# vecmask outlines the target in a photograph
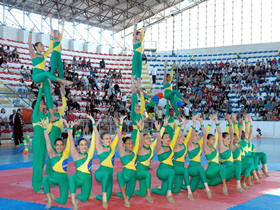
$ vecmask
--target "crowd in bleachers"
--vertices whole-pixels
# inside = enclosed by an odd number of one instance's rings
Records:
[[[190,116],[195,112],[203,112],[206,119],[217,109],[223,117],[227,112],[241,111],[250,111],[254,120],[279,120],[280,109],[279,100],[279,86],[280,76],[279,65],[280,61],[275,58],[270,60],[261,60],[253,64],[247,60],[237,59],[236,62],[228,61],[216,63],[209,62],[201,63],[193,61],[190,63],[179,66],[179,78],[178,82],[179,88],[184,97],[190,102],[181,108],[186,116]],[[129,99],[126,91],[123,91],[119,84],[123,82],[123,75],[121,71],[107,67],[104,60],[100,58],[99,67],[91,65],[94,62],[88,57],[73,56],[72,60],[66,59],[63,60],[66,79],[75,82],[71,88],[75,90],[74,92],[67,89],[67,102],[69,113],[73,119],[80,115],[74,114],[74,111],[91,113],[95,117],[104,117],[108,113],[113,116],[116,113],[128,114],[129,106]],[[32,71],[29,64],[21,65],[18,69],[22,77],[19,81],[20,87],[18,91],[20,95],[26,97],[31,91],[36,95],[38,88],[34,83],[30,83]],[[21,55],[15,46],[2,45],[0,48],[0,60],[2,69],[6,69],[11,72],[14,68],[9,69],[9,62],[20,62]],[[164,110],[158,108],[156,111],[157,118],[162,118],[164,114]],[[55,83],[53,89],[55,95],[59,95],[59,87]],[[81,75],[81,71],[89,73]]]
[[[218,63],[206,62],[204,64],[196,63],[189,63],[178,67],[179,77],[178,86],[184,97],[188,98],[189,102],[184,108],[184,112],[186,116],[190,116],[194,112],[203,112],[207,120],[214,111],[218,110],[222,116],[226,113],[238,110],[251,112],[254,120],[280,120],[280,105],[279,101],[280,91],[279,87],[280,77],[280,72],[279,68],[280,64],[280,60],[275,58],[268,60],[259,60],[254,64],[249,63],[247,59],[238,63],[238,60],[231,62],[227,61]]]

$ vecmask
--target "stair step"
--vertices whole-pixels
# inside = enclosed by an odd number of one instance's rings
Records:
[[[0,100],[0,104],[11,104],[11,102],[6,100]]]
[[[7,92],[9,92],[9,89],[7,88],[0,88],[0,91]]]

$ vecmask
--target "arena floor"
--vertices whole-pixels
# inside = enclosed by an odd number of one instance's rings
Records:
[[[240,193],[236,192],[234,179],[228,183],[229,191],[229,196],[223,195],[221,186],[211,187],[213,198],[209,200],[203,190],[197,190],[194,194],[195,201],[187,201],[187,192],[182,190],[180,194],[174,196],[176,202],[173,204],[168,203],[164,196],[153,195],[155,200],[154,204],[147,203],[145,199],[134,195],[131,200],[131,205],[130,209],[141,209],[145,208],[152,209],[204,209],[235,209],[280,209],[280,160],[279,156],[280,146],[280,139],[263,139],[259,140],[255,140],[256,151],[263,151],[267,153],[268,157],[268,167],[270,171],[270,177],[262,178],[262,183],[249,188],[246,193]],[[24,209],[28,210],[35,209],[43,209],[46,203],[44,194],[34,194],[31,187],[32,167],[32,152],[25,156],[19,152],[19,148],[0,148],[0,210]],[[92,200],[85,203],[80,203],[80,210],[98,209],[102,209],[101,202]],[[113,196],[109,203],[109,209],[124,209],[122,200]],[[155,174],[159,162],[155,159],[152,163],[152,187],[160,183]],[[119,189],[115,174],[122,168],[118,158],[115,163],[114,178],[114,186],[113,191],[116,193]],[[93,194],[101,193],[101,185],[93,179]],[[51,209],[71,209],[71,202],[70,198],[65,206],[57,205]],[[73,162],[69,162],[69,174],[73,174],[75,171]],[[96,158],[93,162],[95,171],[100,163]],[[58,194],[58,188],[55,187],[51,189],[55,196]],[[203,158],[202,163],[206,164],[206,160]]]

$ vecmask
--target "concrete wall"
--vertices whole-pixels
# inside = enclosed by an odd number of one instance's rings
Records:
[[[62,48],[65,49],[83,51],[93,52],[95,53],[99,51],[99,52],[104,53],[109,53],[109,49],[107,47],[103,47],[98,49],[97,45],[94,44],[76,40],[68,39],[64,38],[62,41]],[[9,39],[23,42],[27,42],[28,40],[28,35],[29,31],[10,27],[6,26],[0,26],[0,37],[5,39]],[[49,45],[49,36],[48,34],[38,33],[33,33],[33,35],[32,39],[33,43],[40,41],[44,43],[45,45]]]

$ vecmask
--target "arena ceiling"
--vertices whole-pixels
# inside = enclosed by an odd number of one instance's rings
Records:
[[[16,8],[21,10],[46,16],[51,13],[56,18],[64,17],[68,21],[87,24],[105,29],[112,30],[116,32],[120,31],[133,25],[134,16],[139,15],[140,19],[144,20],[149,18],[168,8],[173,6],[183,1],[184,0],[0,0],[1,3],[11,8]]]

